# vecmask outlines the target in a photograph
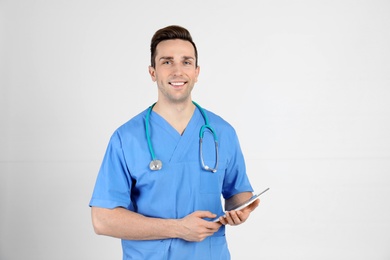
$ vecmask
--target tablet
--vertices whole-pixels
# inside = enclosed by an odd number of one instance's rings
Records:
[[[269,190],[269,188],[268,188],[263,191],[259,193],[254,195],[248,200],[237,206],[230,210],[228,211],[236,210],[234,211],[240,210],[248,206],[253,203],[253,202],[259,198],[259,196]],[[218,222],[220,217],[220,216],[217,218],[212,220],[212,222]],[[226,215],[223,215],[223,217],[226,217]]]

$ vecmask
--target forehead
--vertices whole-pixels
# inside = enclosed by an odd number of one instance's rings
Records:
[[[175,39],[173,40],[165,40],[159,43],[156,48],[156,57],[167,56],[187,56],[195,58],[195,50],[192,44],[188,41],[183,40],[179,39]]]

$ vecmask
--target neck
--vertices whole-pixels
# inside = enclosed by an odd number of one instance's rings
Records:
[[[187,126],[195,110],[195,106],[190,99],[190,102],[173,104],[172,103],[168,104],[164,104],[160,101],[157,102],[153,108],[154,113],[155,112],[165,119],[179,134],[183,134],[185,129]]]

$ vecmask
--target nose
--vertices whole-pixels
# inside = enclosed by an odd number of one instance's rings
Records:
[[[173,75],[176,76],[181,76],[182,74],[182,68],[181,64],[177,64],[177,63],[172,67]]]

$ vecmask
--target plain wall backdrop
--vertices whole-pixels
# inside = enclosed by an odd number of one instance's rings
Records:
[[[109,139],[115,129],[155,101],[158,91],[148,75],[150,38],[157,29],[172,24],[182,25],[190,30],[199,50],[200,77],[192,98],[205,108],[216,112],[232,124],[238,133],[247,163],[248,174],[256,191],[271,188],[262,198],[260,206],[243,226],[226,228],[232,259],[303,260],[321,259],[390,260],[390,2],[377,0],[301,1],[221,1],[135,1],[69,0],[65,1],[23,0],[0,0],[0,260],[85,259],[122,259],[120,240],[93,234],[88,205],[98,170]]]

